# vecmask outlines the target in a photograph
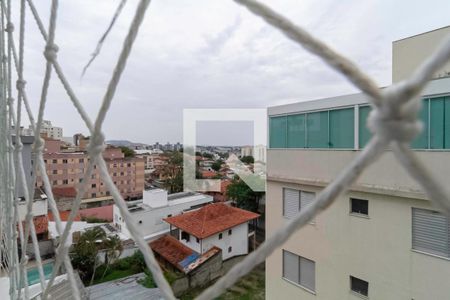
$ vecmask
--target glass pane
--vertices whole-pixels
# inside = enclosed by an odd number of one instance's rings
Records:
[[[287,117],[287,148],[305,148],[305,114],[300,114],[298,115],[291,115]]]
[[[418,136],[416,138],[411,144],[411,147],[415,149],[427,149],[428,147],[428,111],[429,113],[428,106],[428,99],[423,99],[421,111],[419,113],[419,119],[422,121],[423,125],[423,129],[422,133]]]
[[[430,149],[444,149],[444,97],[436,98],[430,99]]]
[[[364,147],[368,142],[370,140],[371,136],[372,135],[370,131],[367,127],[367,119],[369,114],[371,110],[371,106],[360,106],[359,109],[359,148],[364,148]]]
[[[445,149],[449,149],[450,147],[450,97],[445,97],[444,104],[444,143]]]
[[[296,255],[288,251],[284,250],[283,251],[283,277],[295,283],[299,283],[299,257]]]
[[[349,109],[330,110],[329,114],[329,118],[330,126],[329,124],[330,132],[330,148],[347,148],[354,149],[354,108],[347,108]]]
[[[311,260],[301,257],[300,258],[300,284],[310,290],[315,291],[315,262]]]
[[[328,110],[323,112],[319,112],[311,113],[307,114],[307,148],[329,148],[328,137]]]
[[[270,129],[269,136],[270,148],[286,148],[286,116],[283,116],[279,117],[271,117],[270,120]]]

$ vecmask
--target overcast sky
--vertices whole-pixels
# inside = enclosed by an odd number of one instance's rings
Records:
[[[158,0],[151,3],[105,123],[104,132],[108,139],[124,139],[145,143],[182,141],[182,113],[184,108],[265,108],[269,106],[357,92],[355,88],[344,79],[311,55],[242,7],[229,0]],[[450,0],[413,1],[409,0],[362,1],[358,0],[265,0],[269,5],[355,61],[382,86],[391,84],[391,44],[394,40],[449,25]],[[108,25],[119,1],[109,0],[61,0],[55,41],[60,47],[58,58],[69,80],[90,116],[95,117],[138,1],[129,0],[107,40],[100,55],[81,80],[81,73],[95,47],[96,43]],[[28,9],[27,11],[25,74],[27,89],[32,107],[36,113],[43,78],[45,61],[42,54],[44,44]],[[63,127],[65,137],[78,132],[88,133],[85,127],[55,76],[51,82],[45,118],[52,121],[54,125]],[[199,144],[248,144],[252,138],[252,129],[243,130],[241,135],[234,125],[232,134],[223,134],[220,140],[208,131],[198,140]],[[47,27],[51,1],[35,1]],[[15,14],[16,38],[18,33],[18,16]],[[16,6],[20,1],[12,1]]]

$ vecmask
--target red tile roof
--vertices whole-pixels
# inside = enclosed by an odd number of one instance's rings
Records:
[[[153,251],[157,253],[166,260],[174,266],[181,271],[184,271],[182,266],[178,264],[189,256],[196,252],[190,248],[186,246],[180,242],[175,238],[169,235],[165,235],[155,240],[149,244]]]
[[[49,221],[46,215],[39,215],[41,216],[37,216],[33,217],[33,221],[35,228],[36,234],[39,234],[48,232],[48,221]],[[25,221],[22,222],[22,223],[25,228]]]
[[[179,215],[163,219],[167,222],[199,238],[205,238],[251,220],[259,217],[260,215],[249,211],[237,208],[221,203],[213,203],[205,206],[197,210]]]
[[[212,171],[205,170],[201,171],[202,177],[205,178],[211,178],[217,175],[216,172]]]
[[[70,211],[59,211],[59,216],[60,214],[61,221],[67,221],[70,213]],[[50,221],[54,221],[54,217],[52,212],[50,210],[48,213],[48,218]],[[81,221],[81,218],[79,213],[78,213],[75,218],[74,221]]]

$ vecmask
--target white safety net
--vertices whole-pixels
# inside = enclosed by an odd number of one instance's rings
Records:
[[[20,0],[19,10],[20,20],[17,30],[11,21],[11,0],[1,0],[0,67],[0,181],[0,248],[1,266],[10,278],[10,299],[30,299],[30,293],[26,282],[27,248],[30,237],[35,254],[42,292],[40,298],[46,299],[62,264],[66,270],[74,299],[81,299],[68,253],[69,244],[67,240],[71,227],[79,208],[88,181],[84,180],[80,186],[66,226],[62,225],[45,167],[43,156],[44,141],[39,134],[42,125],[50,79],[53,71],[61,82],[70,100],[87,127],[91,136],[88,151],[90,159],[84,176],[89,179],[96,164],[104,182],[114,199],[136,243],[144,255],[145,261],[165,299],[175,299],[173,292],[164,277],[152,251],[131,220],[126,204],[110,177],[102,154],[105,138],[102,132],[102,125],[107,114],[150,0],[140,0],[138,4],[99,110],[95,121],[89,118],[66,77],[57,56],[58,48],[55,42],[58,8],[58,0],[51,0],[49,24],[47,30],[31,0]],[[319,193],[311,205],[294,218],[282,226],[257,249],[201,294],[197,299],[213,299],[250,271],[287,240],[293,233],[306,224],[319,212],[325,209],[356,180],[366,167],[375,162],[387,147],[391,149],[400,163],[421,186],[433,203],[449,216],[450,210],[450,199],[444,188],[435,181],[431,173],[408,146],[410,142],[421,130],[422,125],[416,116],[420,107],[420,93],[432,76],[450,57],[450,37],[406,80],[382,90],[356,65],[298,26],[265,5],[253,0],[234,0],[313,54],[318,56],[332,68],[341,73],[354,85],[368,95],[372,108],[368,121],[368,126],[374,135],[369,143],[349,165],[324,189]],[[61,237],[57,248],[54,269],[50,280],[45,279],[33,220],[32,205],[37,171],[41,174],[50,208],[55,218],[56,228]],[[46,65],[37,118],[31,111],[26,92],[26,83],[23,73],[26,64],[24,60],[25,23],[30,12],[46,44],[44,51]],[[34,169],[31,183],[27,186],[22,158],[22,139],[12,137],[11,129],[15,128],[15,136],[19,138],[22,119],[22,106],[24,106],[35,135],[33,159]],[[22,191],[27,205],[27,212],[24,225],[19,221],[17,193],[18,188]],[[16,48],[13,36],[17,31],[19,44]],[[17,79],[13,88],[13,71]],[[112,23],[123,5],[122,1]],[[100,51],[101,42],[94,55]],[[18,256],[19,244],[22,255]]]

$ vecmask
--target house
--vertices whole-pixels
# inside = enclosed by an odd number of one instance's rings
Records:
[[[419,183],[410,176],[400,165],[392,151],[386,150],[374,164],[365,169],[347,192],[337,196],[333,203],[290,237],[287,241],[266,258],[266,298],[273,299],[448,299],[450,294],[450,245],[449,238],[450,218],[432,204]],[[267,176],[266,233],[269,237],[315,201],[315,197],[347,167],[359,154],[372,136],[366,125],[371,109],[364,94],[355,94],[312,101],[306,101],[268,108],[269,140]],[[450,175],[450,77],[444,76],[450,69],[447,63],[428,84],[422,94],[423,103],[419,116],[425,129],[411,144],[414,154],[443,186],[447,186]],[[393,78],[400,80],[411,73],[409,67],[419,65],[420,61],[430,56],[431,52],[450,32],[450,26],[445,28],[394,42]]]
[[[213,197],[204,194],[189,192],[185,192],[168,195],[166,190],[155,188],[143,191],[143,200],[134,201],[129,203],[128,210],[132,217],[130,221],[134,223],[142,236],[147,240],[151,240],[169,232],[169,224],[162,222],[164,218],[179,214],[183,212],[198,208],[213,201]],[[131,238],[130,234],[124,219],[118,207],[114,204],[113,211],[114,218],[113,223],[118,230]]]
[[[166,218],[163,220],[171,225],[171,229],[178,230],[178,237],[181,242],[198,253],[202,254],[215,246],[222,250],[222,256],[223,260],[236,256],[248,254],[249,248],[249,237],[254,237],[254,232],[249,232],[249,221],[259,218],[258,214],[221,203],[213,203],[205,206],[197,210]]]

